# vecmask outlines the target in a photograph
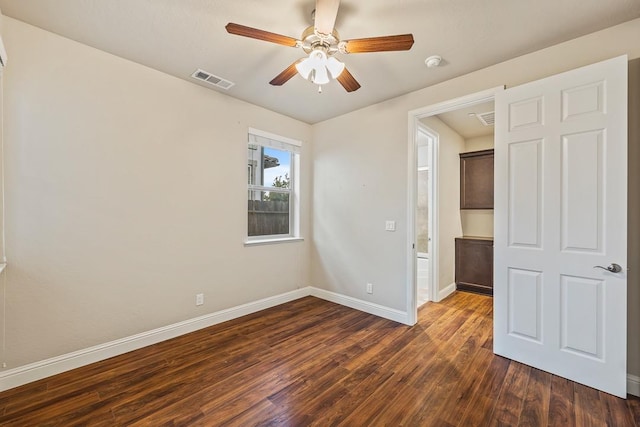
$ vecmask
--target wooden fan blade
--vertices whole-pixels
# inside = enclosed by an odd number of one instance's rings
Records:
[[[297,39],[290,37],[254,28],[234,23],[228,23],[225,27],[228,33],[270,42],[282,45],[294,47],[297,46]]]
[[[358,90],[361,86],[356,80],[350,72],[345,68],[342,72],[337,78],[338,82],[342,85],[347,92],[352,92]]]
[[[328,35],[333,32],[338,11],[340,0],[316,0],[315,18],[314,27],[320,33]]]
[[[273,79],[270,82],[271,85],[277,86],[281,86],[288,81],[297,74],[297,70],[295,66],[300,61],[296,61],[284,70]]]
[[[412,46],[414,42],[412,34],[402,34],[404,35],[384,36],[349,40],[345,41],[345,49],[346,53],[365,53],[370,52],[393,51],[409,50]]]

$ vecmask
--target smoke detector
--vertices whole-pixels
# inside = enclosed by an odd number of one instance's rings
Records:
[[[429,68],[435,68],[441,65],[442,57],[438,55],[432,55],[425,60],[425,65]]]

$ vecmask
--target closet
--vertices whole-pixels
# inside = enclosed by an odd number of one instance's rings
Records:
[[[493,238],[484,236],[465,236],[455,238],[455,275],[456,289],[493,295]],[[461,215],[464,215],[465,211],[478,210],[493,210],[493,181],[494,149],[488,149],[472,152],[460,153],[460,203]]]

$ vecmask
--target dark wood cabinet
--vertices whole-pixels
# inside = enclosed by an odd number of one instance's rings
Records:
[[[455,280],[457,289],[492,295],[493,295],[493,239],[480,237],[462,237],[455,239]]]
[[[494,149],[463,153],[460,153],[460,209],[493,209],[494,203]]]

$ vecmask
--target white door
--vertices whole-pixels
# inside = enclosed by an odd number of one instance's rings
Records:
[[[627,148],[627,57],[623,56],[506,90],[496,95],[494,305],[494,353],[621,397],[626,397],[626,328]],[[595,266],[609,267],[615,263],[622,267],[620,272],[611,272]]]

